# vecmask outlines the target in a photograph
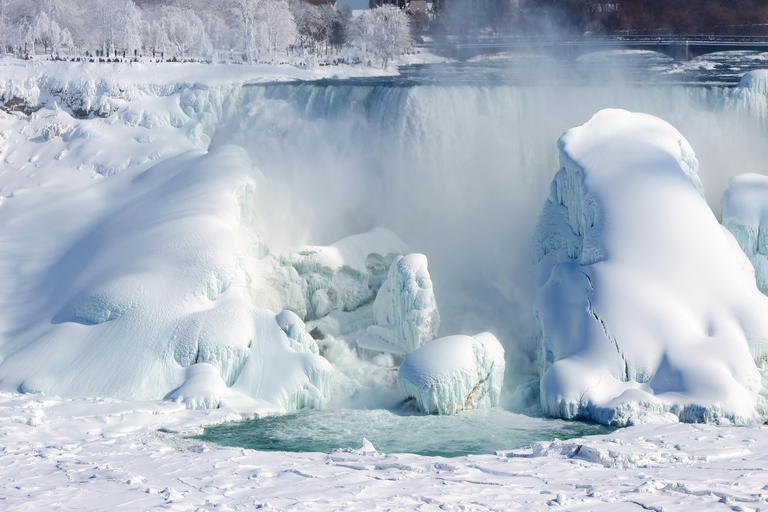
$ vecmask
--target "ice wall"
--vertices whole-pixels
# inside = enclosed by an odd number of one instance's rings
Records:
[[[749,421],[758,415],[760,379],[754,360],[768,354],[768,299],[756,289],[750,265],[730,233],[721,227],[702,196],[694,152],[683,136],[669,124],[651,116],[619,110],[603,110],[582,126],[568,131],[559,141],[561,167],[555,176],[534,236],[534,255],[538,264],[539,286],[536,308],[541,404],[547,414],[568,418],[583,418],[616,425],[655,421]]]
[[[723,194],[722,205],[722,223],[734,236],[742,249],[748,257],[753,266],[757,285],[761,292],[768,295],[768,177],[756,174],[743,174],[735,176],[731,179],[730,186]]]
[[[398,374],[398,386],[406,396],[414,399],[421,410],[429,414],[451,414],[468,409],[494,407],[498,404],[503,383],[505,366],[503,347],[493,335],[487,332],[472,336],[457,335],[437,339],[421,347],[409,355],[401,365]]]

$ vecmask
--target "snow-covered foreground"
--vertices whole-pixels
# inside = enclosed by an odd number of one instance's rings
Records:
[[[552,506],[568,510],[767,510],[768,500],[768,427],[720,427],[682,424],[630,427],[608,435],[536,444],[525,450],[451,459],[404,454],[388,455],[372,452],[370,446],[357,452],[315,453],[266,452],[209,446],[174,433],[226,418],[229,410],[187,411],[181,405],[105,400],[68,400],[7,394],[0,396],[0,510],[218,510],[479,510],[547,510]]]

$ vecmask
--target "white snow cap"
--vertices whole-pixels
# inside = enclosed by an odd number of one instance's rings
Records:
[[[422,254],[410,254],[396,257],[389,270],[386,280],[380,288],[373,306],[376,325],[368,327],[368,335],[375,336],[410,353],[436,338],[440,320],[439,314],[428,269],[427,257]]]
[[[568,418],[583,418],[616,425],[668,420],[671,413],[683,421],[749,421],[755,418],[762,383],[753,358],[763,358],[768,351],[768,299],[757,290],[749,263],[734,239],[719,223],[703,198],[694,153],[684,137],[669,124],[652,116],[619,110],[603,110],[582,126],[568,131],[559,141],[561,168],[554,179],[535,233],[533,252],[539,268],[539,288],[536,306],[542,405],[547,414]]]
[[[729,188],[724,192],[722,199],[722,223],[734,236],[754,267],[757,286],[763,294],[768,294],[768,176],[753,174],[744,174],[736,176],[731,179]]]
[[[451,414],[467,409],[493,407],[497,405],[502,388],[505,368],[504,349],[493,335],[486,332],[474,336],[456,335],[437,339],[423,346],[408,356],[401,365],[398,375],[398,386],[407,396],[415,399],[422,410],[430,414]]]

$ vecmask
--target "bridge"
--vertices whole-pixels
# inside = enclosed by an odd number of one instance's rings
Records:
[[[703,55],[727,51],[747,51],[768,52],[768,37],[746,36],[697,36],[586,36],[574,38],[505,36],[506,37],[485,37],[481,36],[471,39],[451,37],[443,41],[424,45],[433,53],[458,60],[465,61],[478,56],[505,52],[510,53],[545,55],[558,59],[571,60],[590,53],[619,50],[637,50],[658,52],[680,61],[688,61]]]

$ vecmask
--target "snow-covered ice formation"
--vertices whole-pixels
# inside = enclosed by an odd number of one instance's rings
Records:
[[[373,307],[375,324],[367,328],[367,335],[361,342],[365,348],[376,350],[376,338],[401,349],[404,353],[409,354],[434,339],[438,331],[440,320],[438,309],[434,295],[426,256],[419,254],[410,254],[395,258],[389,269],[386,280],[378,291]]]
[[[768,177],[756,174],[745,174],[731,177],[730,186],[724,193],[722,199],[722,223],[734,236],[754,267],[755,276],[757,285],[761,292],[768,295]]]
[[[202,373],[185,370],[204,363],[217,369],[221,380],[235,393],[254,399],[251,409],[265,405],[275,411],[322,404],[332,367],[317,354],[317,348],[298,318],[254,308],[246,298],[247,279],[238,232],[249,216],[242,213],[253,207],[251,165],[241,148],[225,147],[209,153],[191,152],[167,160],[120,184],[100,190],[108,210],[70,234],[63,247],[29,247],[21,233],[35,231],[41,217],[54,224],[43,229],[63,229],[79,209],[76,198],[60,200],[51,212],[43,197],[33,204],[5,204],[6,215],[17,214],[17,229],[8,228],[18,242],[5,250],[26,251],[27,260],[16,270],[28,278],[16,285],[17,297],[4,303],[18,323],[4,326],[14,330],[3,346],[0,379],[4,388],[69,396],[103,396],[161,398],[170,392],[187,396],[179,388],[187,379],[200,382]],[[206,402],[194,398],[193,406]]]
[[[382,285],[392,262],[396,257],[406,251],[407,247],[396,235],[386,229],[376,228],[368,233],[350,236],[327,247],[306,247],[298,251],[280,254],[275,261],[277,268],[281,266],[287,271],[271,273],[278,276],[274,283],[275,287],[289,287],[288,297],[300,297],[299,302],[289,302],[289,307],[306,320],[322,318],[334,310],[351,311],[372,300]]]
[[[407,396],[415,399],[420,409],[429,414],[452,414],[465,409],[495,407],[498,403],[503,383],[505,366],[504,349],[492,334],[485,332],[474,336],[456,335],[437,339],[423,346],[412,353],[403,361],[398,374],[398,386]]]
[[[756,288],[751,266],[731,234],[721,226],[703,198],[694,153],[685,138],[670,125],[652,116],[619,110],[603,110],[582,126],[568,131],[559,141],[561,169],[556,174],[536,230],[533,251],[538,264],[539,288],[535,312],[539,340],[540,401],[547,414],[567,418],[584,418],[616,425],[655,421],[749,421],[756,418],[761,382],[754,360],[768,355],[768,299]]]
[[[750,71],[744,74],[736,88],[734,88],[729,99],[736,107],[743,109],[749,112],[763,123],[768,123],[768,69]]]
[[[177,400],[192,408],[228,405],[242,410],[273,413],[326,403],[333,370],[304,326],[303,318],[316,318],[334,310],[350,310],[372,301],[394,257],[406,251],[405,244],[389,231],[379,229],[323,247],[273,253],[264,238],[259,209],[265,181],[241,147],[223,145],[207,152],[212,135],[223,116],[231,115],[245,82],[310,78],[314,75],[288,67],[221,66],[216,73],[199,74],[200,66],[114,65],[18,63],[2,61],[3,78],[0,82],[0,151],[6,171],[0,180],[0,238],[0,276],[5,284],[0,295],[0,388],[46,394]]]

